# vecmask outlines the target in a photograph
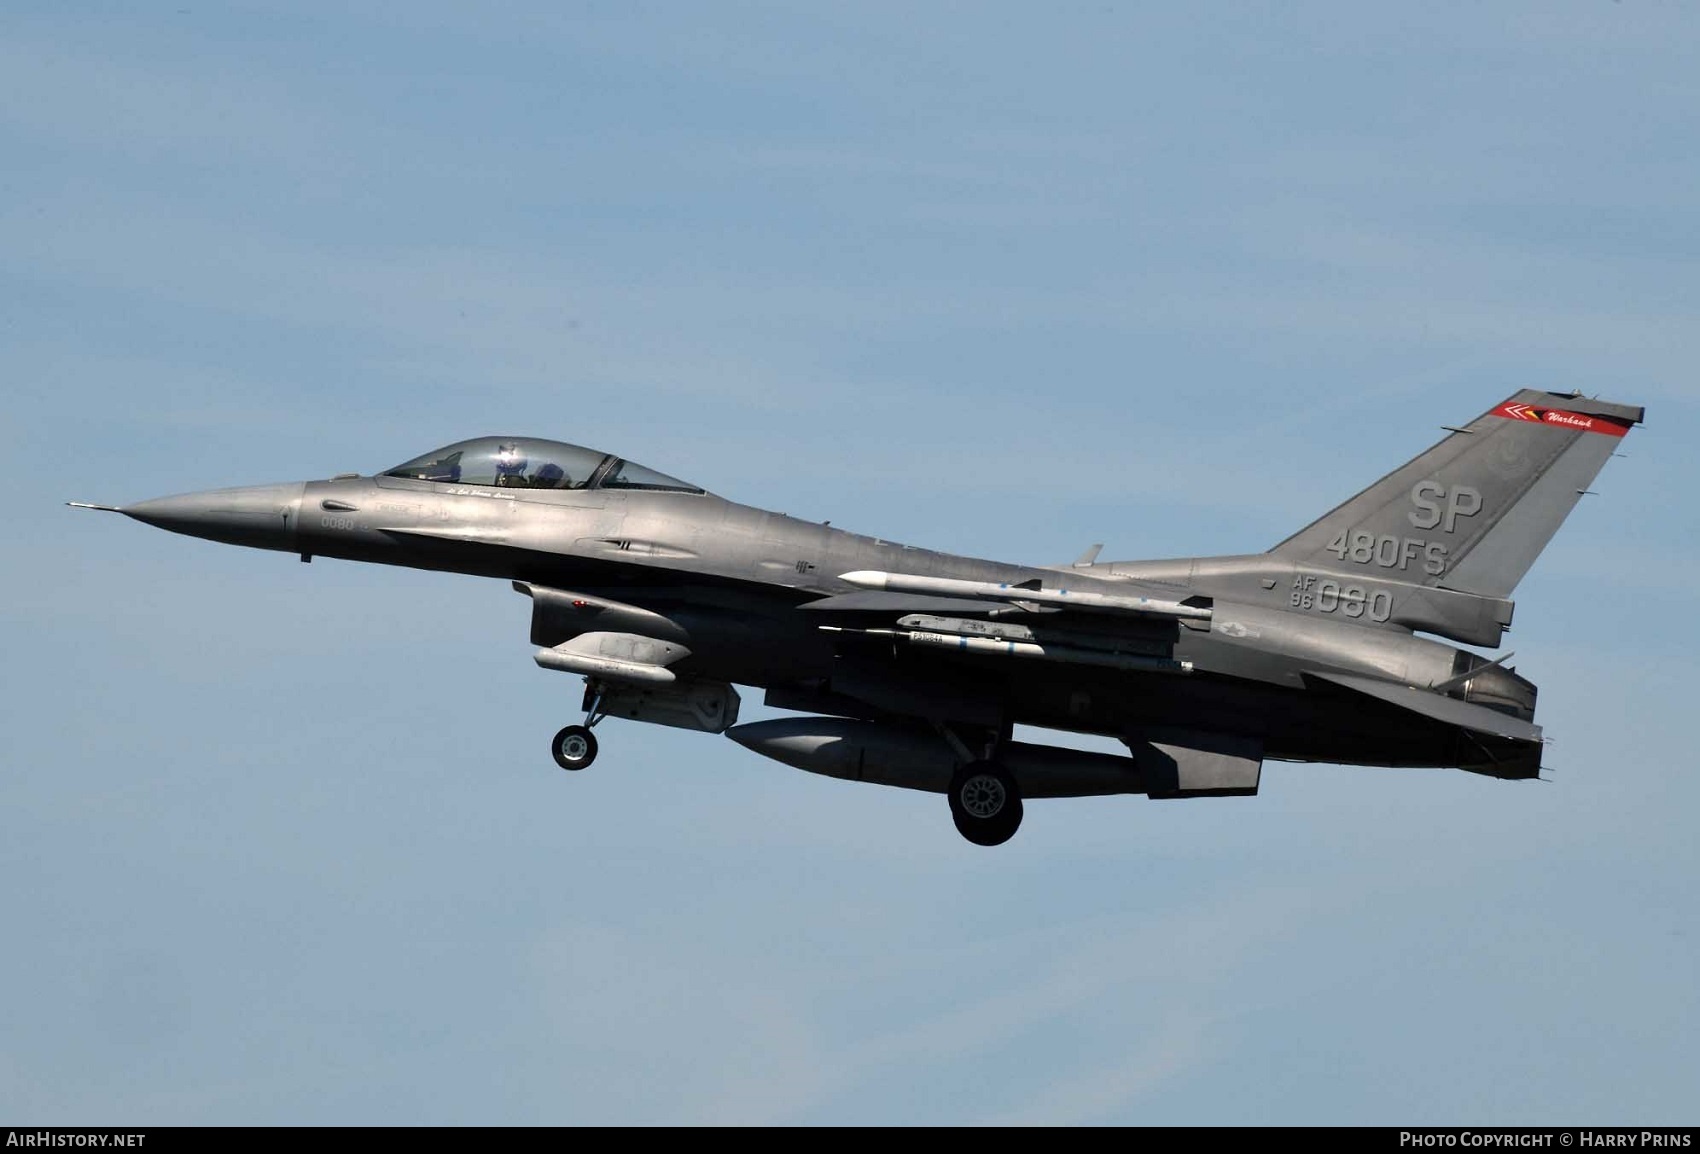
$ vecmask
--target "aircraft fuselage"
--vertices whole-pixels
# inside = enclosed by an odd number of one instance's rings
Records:
[[[1126,628],[1128,649],[1185,666],[1187,673],[1114,668],[917,648],[880,633],[859,634],[838,614],[801,608],[809,602],[858,592],[838,575],[870,570],[1013,585],[1029,582],[1116,595],[1185,596],[1188,590],[1076,570],[1023,566],[921,549],[694,492],[538,491],[471,486],[380,476],[220,491],[143,503],[126,510],[141,520],[213,539],[299,554],[462,573],[612,598],[658,613],[681,626],[692,654],[674,669],[678,675],[763,687],[776,705],[870,718],[919,711],[987,730],[1018,724],[1119,737],[1163,728],[1228,727],[1259,738],[1269,757],[1393,765],[1453,765],[1478,759],[1450,732],[1370,702],[1345,710],[1335,698],[1307,691],[1305,673],[1323,669],[1432,685],[1455,675],[1460,650],[1397,629],[1294,614],[1288,587],[1305,579],[1280,580],[1261,604],[1217,602],[1214,622],[1161,622]]]

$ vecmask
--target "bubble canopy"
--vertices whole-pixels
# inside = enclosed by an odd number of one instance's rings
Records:
[[[471,486],[535,489],[577,490],[590,488],[665,491],[703,493],[699,487],[601,451],[565,443],[532,438],[488,437],[455,443],[413,459],[385,472],[384,476]]]

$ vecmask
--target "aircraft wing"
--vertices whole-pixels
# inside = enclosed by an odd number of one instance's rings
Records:
[[[858,613],[863,612],[896,614],[927,613],[982,614],[997,608],[995,603],[979,600],[920,594],[869,590],[832,596],[802,604],[800,608],[813,611]]]
[[[1016,584],[943,578],[877,571],[855,571],[839,575],[841,580],[865,589],[905,594],[940,596],[978,601],[990,601],[1019,606],[1160,618],[1208,620],[1213,612],[1203,598],[1191,598],[1181,601],[1063,588],[1044,588],[1038,579]]]
[[[1362,694],[1442,723],[1470,731],[1509,740],[1539,742],[1543,738],[1540,726],[1483,706],[1462,701],[1425,690],[1362,676],[1339,673],[1308,672],[1303,676],[1326,682]]]

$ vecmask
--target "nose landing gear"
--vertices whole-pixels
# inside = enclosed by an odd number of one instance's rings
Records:
[[[591,730],[604,715],[601,710],[603,692],[600,682],[587,681],[585,697],[586,718],[584,723],[565,726],[555,735],[551,744],[551,753],[557,765],[563,770],[576,771],[588,767],[595,760],[598,748],[596,739]]]
[[[597,742],[589,727],[575,724],[563,728],[555,736],[552,743],[552,754],[558,766],[564,770],[575,771],[585,768],[593,762],[597,753]]]

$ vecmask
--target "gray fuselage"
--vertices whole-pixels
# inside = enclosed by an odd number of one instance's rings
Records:
[[[920,549],[692,492],[503,489],[379,475],[307,483],[277,536],[243,542],[297,553],[464,573],[607,597],[657,613],[678,625],[692,652],[678,674],[766,688],[776,706],[866,717],[922,715],[994,729],[1020,724],[1124,737],[1155,729],[1206,725],[1258,737],[1271,757],[1392,765],[1457,765],[1480,759],[1458,748],[1457,735],[1371,703],[1348,709],[1305,679],[1317,671],[1362,674],[1419,687],[1446,681],[1473,655],[1384,623],[1346,621],[1292,611],[1292,593],[1306,578],[1288,563],[1255,578],[1237,574],[1234,603],[1217,598],[1212,622],[1100,623],[1122,629],[1143,650],[1190,663],[1190,676],[915,650],[878,637],[822,629],[848,619],[841,613],[802,608],[810,602],[857,592],[837,575],[864,569],[1013,584],[1037,579],[1052,587],[1171,598],[1193,592],[1189,582],[1137,582],[1101,566],[1079,569],[1020,566]],[[550,645],[547,623],[537,621],[532,641]]]

